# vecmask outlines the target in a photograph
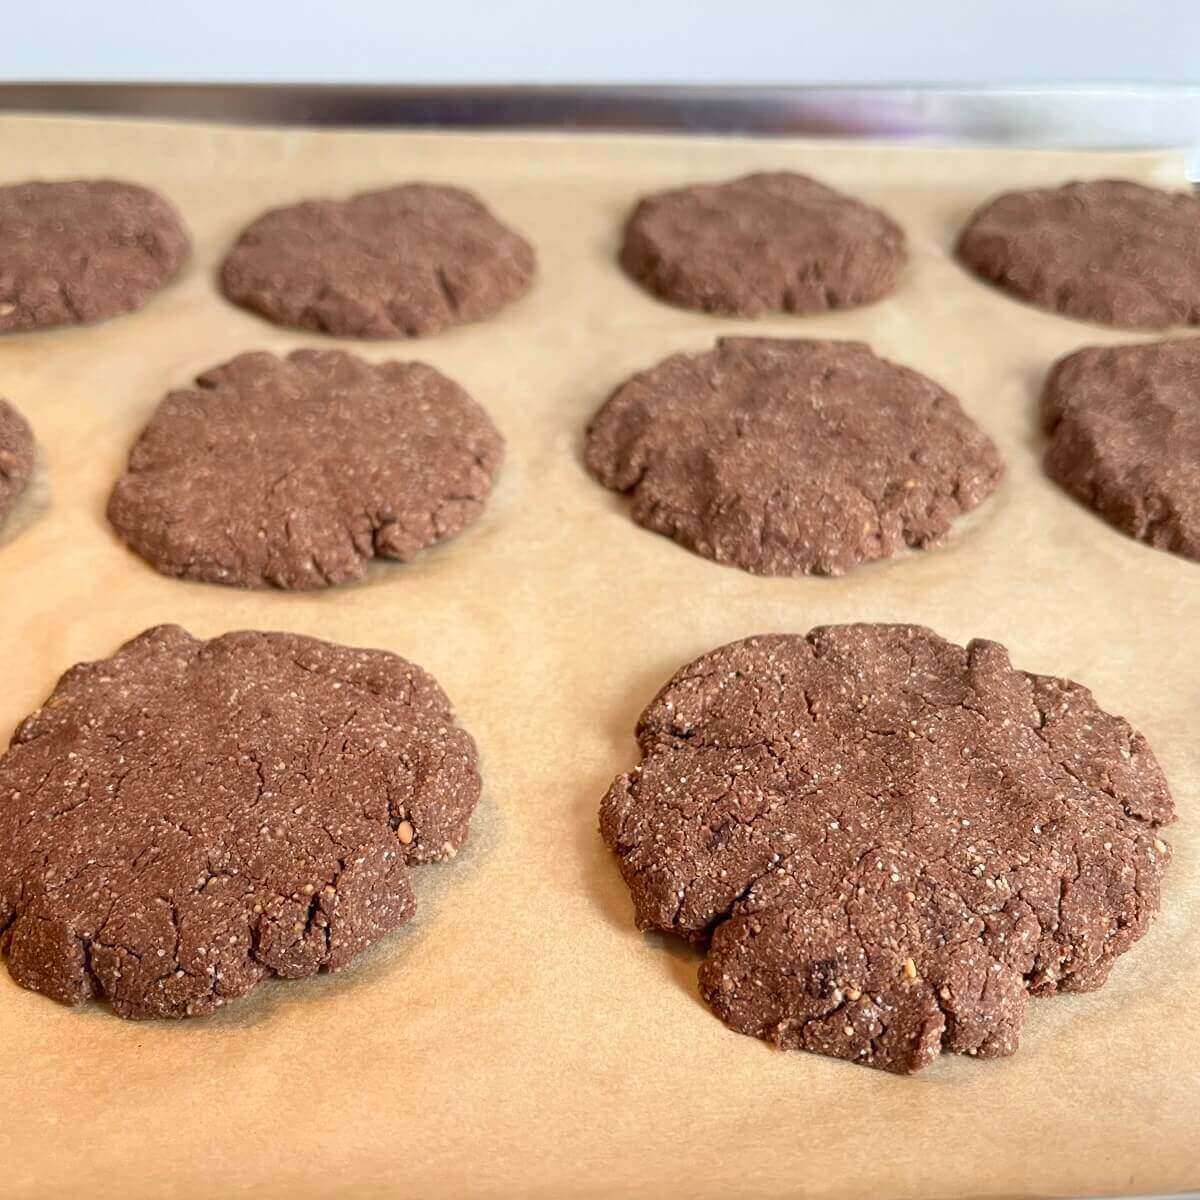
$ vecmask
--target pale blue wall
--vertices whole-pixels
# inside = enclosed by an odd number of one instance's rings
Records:
[[[471,3],[466,0],[221,0],[0,0],[0,78],[373,81],[390,82],[466,81],[931,82],[1026,82],[1104,80],[1200,82],[1200,0],[796,0],[519,0]]]

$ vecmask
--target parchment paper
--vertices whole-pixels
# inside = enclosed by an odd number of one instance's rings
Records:
[[[52,497],[48,508],[0,549],[0,728],[10,729],[75,661],[105,656],[147,625],[175,620],[201,636],[244,627],[289,630],[398,651],[434,671],[480,745],[487,786],[467,850],[452,864],[419,872],[417,919],[342,975],[267,985],[214,1017],[175,1024],[122,1022],[97,1005],[75,1013],[0,978],[0,1194],[10,1197],[652,1196],[983,1197],[1178,1190],[1200,1184],[1200,891],[1197,721],[1200,567],[1124,538],[1042,477],[1034,398],[1050,362],[1079,346],[1135,339],[1026,308],[967,276],[947,253],[957,227],[976,204],[1001,187],[1116,175],[1182,186],[1177,157],[923,150],[706,139],[319,133],[20,118],[0,120],[0,177],[114,175],[160,187],[179,204],[197,240],[186,274],[141,313],[90,327],[0,341],[0,390],[27,413],[43,448]],[[782,1053],[726,1030],[697,999],[694,955],[634,930],[626,892],[596,830],[597,804],[612,775],[634,763],[633,721],[661,682],[692,656],[739,636],[857,619],[923,621],[956,641],[984,635],[1007,644],[1017,666],[1077,678],[1149,736],[1181,811],[1162,916],[1098,994],[1035,1001],[1016,1057],[986,1063],[949,1056],[918,1077],[898,1078],[814,1056]],[[497,319],[420,342],[343,344],[372,359],[422,357],[458,379],[490,410],[509,442],[499,490],[481,523],[409,566],[379,566],[362,585],[305,595],[244,592],[165,579],[126,551],[105,524],[104,503],[133,438],[164,392],[241,350],[336,343],[276,329],[222,301],[212,284],[215,263],[240,226],[266,206],[412,179],[467,184],[537,243],[541,276],[532,294]],[[842,580],[760,579],[707,561],[631,524],[623,500],[593,484],[580,465],[581,430],[592,411],[629,372],[732,333],[857,338],[945,383],[995,438],[1010,464],[1006,484],[946,547],[859,570]],[[913,261],[897,294],[874,307],[812,319],[726,320],[670,309],[631,285],[613,263],[621,220],[643,191],[776,166],[803,169],[886,207],[908,229]]]

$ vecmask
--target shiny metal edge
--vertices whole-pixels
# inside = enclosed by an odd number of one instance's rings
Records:
[[[1114,149],[1192,147],[1200,158],[1200,88],[1129,85],[1017,88],[935,87],[446,86],[148,83],[25,83],[0,83],[0,111],[108,115],[288,126],[531,129],[885,138],[904,141]]]

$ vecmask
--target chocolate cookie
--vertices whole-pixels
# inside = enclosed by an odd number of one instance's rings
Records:
[[[13,505],[26,488],[33,474],[36,454],[32,431],[23,416],[4,400],[0,398],[0,523],[4,520]]]
[[[921,548],[941,540],[956,516],[978,505],[996,486],[1004,469],[993,443],[963,412],[955,398],[926,377],[875,356],[864,343],[724,337],[708,354],[674,356],[633,378],[612,395],[589,425],[585,454],[587,467],[605,486],[633,495],[633,519],[705,556],[760,574],[841,574],[858,563],[890,556],[905,544]]]
[[[386,338],[427,335],[457,324],[490,316],[528,290],[535,272],[535,252],[525,239],[497,220],[474,194],[454,187],[411,184],[356,195],[347,200],[314,200],[270,211],[253,222],[240,236],[221,266],[220,283],[226,297],[278,324],[361,338]]]
[[[774,310],[801,314],[860,305],[879,299],[893,290],[906,259],[904,232],[883,212],[798,173],[784,171],[754,174],[725,183],[690,187],[656,194],[640,201],[627,224],[619,261],[635,280],[663,299],[688,308],[730,315],[755,316]]]
[[[976,273],[1023,300],[1072,317],[1131,328],[1160,328],[1176,324],[1200,324],[1200,200],[1181,192],[1167,192],[1126,181],[1106,180],[1001,194],[978,210],[960,235],[957,256]]]
[[[1042,421],[1051,440],[1045,455],[1046,472],[1069,492],[1121,530],[1156,547],[1200,560],[1200,339],[1085,349],[1061,359],[1049,374],[1042,398]]]
[[[421,549],[457,534],[480,515],[502,454],[503,440],[485,412],[455,383],[422,362],[370,364],[342,351],[299,350],[282,360],[266,352],[246,353],[198,377],[196,387],[168,394],[131,451],[128,469],[115,486],[108,505],[109,520],[131,547],[164,574],[252,587],[315,588],[361,578],[373,556],[407,561]]]
[[[0,332],[23,331],[54,326],[90,323],[140,308],[178,272],[190,253],[189,237],[177,212],[163,197],[145,187],[109,180],[79,180],[56,182],[31,182],[0,187]]]
[[[672,932],[709,947],[699,975],[703,997],[731,1028],[775,1042],[900,1072],[917,1071],[944,1050],[987,1057],[1012,1053],[1019,1041],[1028,996],[1097,988],[1115,959],[1143,935],[1159,904],[1159,884],[1171,852],[1155,831],[1175,815],[1167,786],[1146,741],[1123,720],[1099,710],[1088,690],[1070,681],[1017,671],[997,643],[975,640],[964,650],[917,626],[853,625],[743,640],[709,653],[678,672],[643,713],[637,731],[643,758],[631,774],[618,776],[602,803],[601,828],[632,894],[639,926]]]
[[[252,989],[267,974],[296,978],[344,967],[368,946],[409,919],[414,909],[409,867],[453,856],[465,838],[480,789],[475,745],[454,723],[448,701],[434,680],[415,665],[384,651],[352,649],[291,634],[242,632],[202,642],[176,626],[159,626],[140,635],[107,660],[75,666],[63,676],[45,705],[21,724],[0,764],[0,949],[7,949],[10,973],[19,984],[71,1004],[105,996],[122,1017],[181,1017],[207,1013]]]

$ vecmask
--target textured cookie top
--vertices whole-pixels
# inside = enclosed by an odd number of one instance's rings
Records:
[[[0,764],[0,947],[7,943],[10,971],[19,984],[73,1004],[104,995],[121,1017],[180,1016],[204,1013],[249,990],[268,972],[291,978],[342,966],[413,912],[408,865],[452,856],[463,840],[480,791],[474,743],[453,721],[444,692],[421,668],[383,651],[351,649],[295,635],[246,632],[201,642],[176,626],[160,626],[140,635],[107,660],[75,666],[63,676],[45,705],[21,724]]]
[[[190,252],[189,237],[176,210],[163,198],[145,187],[109,180],[32,182],[0,187],[0,333],[93,322],[139,308],[180,270]]]
[[[535,255],[527,240],[497,220],[472,193],[457,188],[416,183],[356,195],[346,200],[314,200],[269,211],[251,224],[240,236],[221,266],[220,285],[228,298],[278,324],[361,338],[391,338],[430,334],[456,324],[488,317],[529,289],[535,270]]]
[[[14,503],[28,485],[34,470],[36,451],[32,431],[23,416],[13,406],[0,398],[0,521],[4,520]]]
[[[1147,329],[1200,322],[1200,201],[1186,193],[1168,192],[1125,181],[1074,182],[1058,188],[1008,192],[995,198],[976,212],[960,236],[957,252],[963,262],[980,275],[1022,299],[1063,314],[1115,326]]]
[[[1066,489],[1121,530],[1160,548],[1200,560],[1200,338],[1149,344],[1084,349],[1058,361],[1048,378],[1042,399],[1043,424],[1051,439],[1045,458],[1046,471]]]
[[[1126,722],[1099,709],[1088,691],[1074,682],[1015,671],[1001,645],[979,640],[962,649],[916,626],[854,625],[743,640],[707,654],[676,673],[643,714],[637,730],[643,762],[615,781],[602,804],[601,827],[633,896],[638,923],[710,943],[700,980],[705,999],[733,1028],[781,1043],[899,1071],[917,1070],[943,1050],[988,1056],[1010,1053],[1018,1043],[1027,995],[1098,987],[1115,959],[1142,935],[1159,902],[1159,882],[1170,852],[1155,830],[1174,816],[1172,800],[1149,746]]]
[[[132,449],[127,471],[116,484],[108,506],[109,521],[133,548],[163,573],[235,585],[316,588],[362,577],[372,556],[408,560],[422,548],[453,536],[480,515],[502,454],[503,440],[487,415],[458,385],[424,363],[369,363],[343,352],[300,350],[281,360],[266,352],[244,354],[198,377],[196,387],[168,394]]]
[[[928,378],[876,356],[861,342],[723,338],[710,353],[679,354],[632,378],[612,395],[589,425],[585,455],[588,468],[606,486],[632,495],[634,520],[708,557],[761,574],[841,574],[858,563],[890,556],[903,546],[924,547],[941,539],[956,516],[978,505],[996,486],[1004,470],[993,443],[963,412],[955,398]]]
[[[685,307],[721,314],[753,316],[773,310],[804,314],[868,303],[893,291],[906,258],[904,232],[883,212],[798,173],[784,171],[754,174],[725,183],[689,187],[653,195],[640,202],[627,223],[620,259],[627,273],[660,297]]]

